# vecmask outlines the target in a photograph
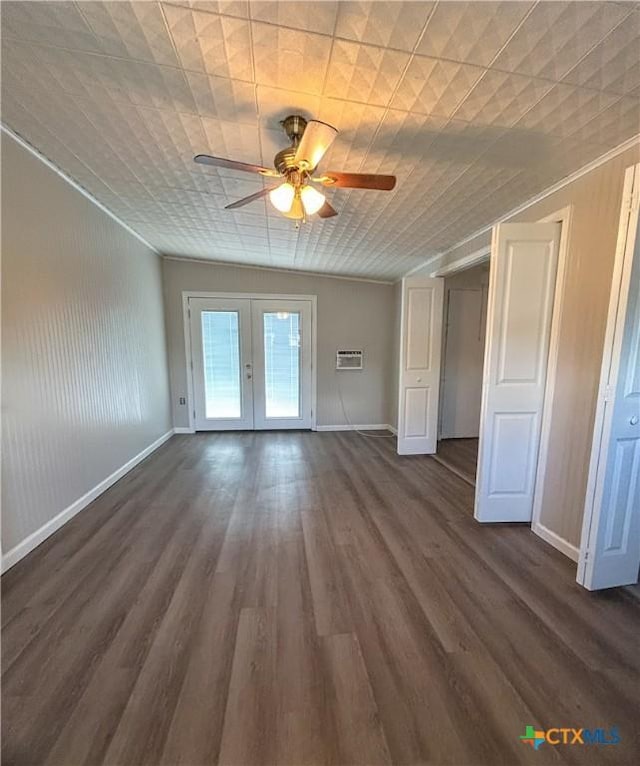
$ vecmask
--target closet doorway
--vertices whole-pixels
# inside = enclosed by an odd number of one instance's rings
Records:
[[[475,484],[480,426],[480,421],[489,275],[489,261],[444,278],[444,298],[443,351],[439,421],[439,434],[436,458],[471,484]]]

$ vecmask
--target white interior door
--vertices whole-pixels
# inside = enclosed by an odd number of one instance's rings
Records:
[[[626,175],[608,319],[586,499],[577,581],[590,590],[637,583],[640,564],[640,236],[638,232],[640,195],[640,164],[628,169]]]
[[[251,301],[243,299],[221,298],[189,298],[189,304],[195,421],[195,430],[217,430],[252,429],[254,424],[252,372]]]
[[[440,278],[407,277],[402,283],[401,336],[397,452],[401,454],[434,454],[437,446],[438,416],[438,398],[439,394],[444,280]]]
[[[252,300],[254,365],[254,428],[259,429],[309,429],[312,423],[312,358],[311,301],[281,300]]]
[[[485,330],[484,293],[482,288],[452,288],[447,291],[445,344],[440,431],[440,438],[478,438],[479,432],[483,361],[485,342]]]
[[[561,225],[554,223],[498,224],[493,233],[487,320],[487,344],[485,353],[475,510],[475,518],[480,521],[531,521],[539,446]]]

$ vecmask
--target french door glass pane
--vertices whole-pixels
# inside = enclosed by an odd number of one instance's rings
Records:
[[[296,418],[300,416],[300,314],[296,312],[265,312],[263,316],[264,340],[265,397],[265,418]]]
[[[241,391],[239,335],[239,314],[234,311],[203,311],[201,315],[202,319],[202,328],[206,418],[221,418],[228,419],[241,417]]]

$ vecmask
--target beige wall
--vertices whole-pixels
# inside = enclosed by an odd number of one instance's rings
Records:
[[[6,554],[169,430],[170,422],[160,263],[159,257],[37,158],[4,133],[2,139],[2,551]]]
[[[572,545],[579,546],[598,384],[625,169],[640,160],[640,147],[636,145],[560,190],[509,219],[513,221],[536,221],[568,205],[573,205],[559,342],[559,356],[552,410],[552,420],[541,523]],[[444,266],[491,243],[489,232],[453,250],[439,265]]]
[[[318,316],[317,339],[318,374],[317,379],[317,425],[344,425],[345,421],[338,395],[339,382],[350,423],[361,425],[389,423],[391,415],[390,368],[393,351],[394,285],[316,276],[302,273],[237,267],[195,261],[164,259],[163,266],[167,334],[174,426],[188,427],[187,408],[179,403],[179,397],[186,396],[186,365],[184,341],[182,291],[259,293],[316,295]],[[359,372],[335,373],[335,352],[340,347],[362,348],[364,352],[364,369]]]

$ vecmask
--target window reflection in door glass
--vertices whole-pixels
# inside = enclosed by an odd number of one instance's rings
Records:
[[[265,312],[263,316],[265,387],[265,418],[300,418],[300,313],[281,311],[279,312]]]
[[[203,311],[201,315],[205,393],[205,410],[207,419],[222,419],[241,418],[241,400],[239,329],[239,314],[234,311]]]

